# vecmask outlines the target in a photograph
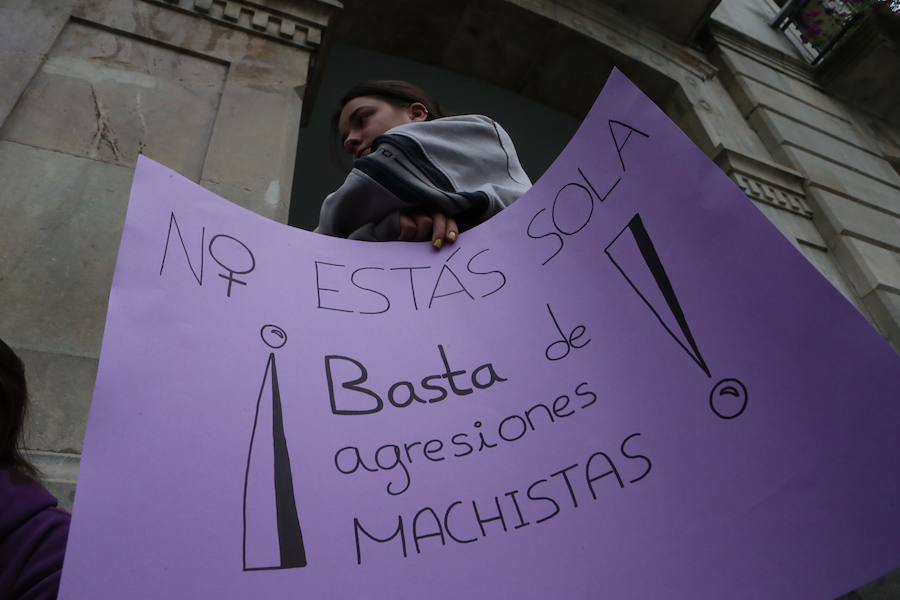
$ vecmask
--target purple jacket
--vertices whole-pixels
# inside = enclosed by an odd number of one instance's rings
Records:
[[[57,597],[70,519],[70,515],[57,507],[57,500],[40,484],[10,468],[0,467],[0,597],[4,600],[51,600]]]

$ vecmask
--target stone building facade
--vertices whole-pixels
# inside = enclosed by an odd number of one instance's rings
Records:
[[[0,95],[0,207],[0,335],[26,360],[33,404],[27,441],[52,490],[70,506],[101,344],[107,301],[135,162],[139,152],[168,165],[219,194],[272,219],[287,221],[302,101],[308,88],[310,68],[330,23],[340,6],[337,2],[277,0],[250,2],[187,0],[4,0],[0,5],[0,78],[5,82]]]
[[[637,83],[732,178],[808,260],[900,351],[900,112],[895,84],[900,74],[900,39],[894,25],[864,18],[815,66],[814,52],[791,31],[771,27],[781,8],[770,0],[392,0],[2,0],[0,6],[0,158],[0,335],[21,354],[28,366],[33,398],[28,444],[51,489],[70,506],[100,348],[108,294],[135,161],[140,152],[174,168],[222,196],[273,219],[287,223],[289,214],[315,214],[315,199],[292,197],[299,134],[317,101],[318,84],[329,71],[329,47],[337,43],[410,60],[506,90],[557,113],[582,118],[614,65]],[[900,597],[896,575],[853,593],[857,599]]]

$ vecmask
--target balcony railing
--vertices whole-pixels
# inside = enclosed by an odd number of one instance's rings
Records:
[[[810,53],[812,65],[817,65],[862,17],[874,11],[879,11],[898,14],[900,10],[900,0],[781,0],[781,9],[771,26],[786,32],[789,31],[797,36],[804,47]]]

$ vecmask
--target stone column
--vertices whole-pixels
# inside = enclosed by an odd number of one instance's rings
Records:
[[[33,400],[27,442],[48,486],[70,506],[97,365],[108,297],[135,161],[141,152],[254,212],[283,222],[287,220],[301,106],[311,67],[324,33],[342,5],[331,0],[13,0],[0,9],[0,77],[5,83],[0,94],[0,187],[0,307],[0,336],[20,353],[26,365]]]
[[[717,26],[711,31],[716,44],[712,52],[722,77],[745,117],[778,163],[802,176],[805,205],[810,211],[804,220],[794,219],[797,229],[805,231],[799,247],[844,294],[896,349],[900,352],[900,175],[883,153],[871,132],[860,126],[861,112],[833,97],[816,81],[816,72],[804,62],[751,39],[727,27]],[[869,117],[881,132],[890,132],[894,125],[873,115]]]

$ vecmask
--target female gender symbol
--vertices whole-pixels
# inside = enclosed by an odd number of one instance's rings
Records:
[[[210,256],[224,269],[228,271],[228,275],[222,274],[218,274],[218,276],[228,281],[227,297],[230,297],[233,284],[247,285],[246,282],[234,277],[235,274],[241,275],[245,275],[251,272],[255,269],[255,258],[252,252],[247,245],[234,237],[223,234],[219,234],[212,237],[208,247]],[[249,258],[249,267],[242,269],[229,267],[217,256],[213,249],[216,242],[221,239],[231,240],[231,245],[243,250]]]

